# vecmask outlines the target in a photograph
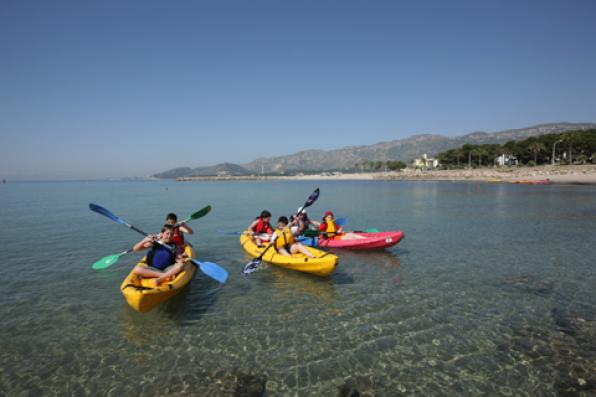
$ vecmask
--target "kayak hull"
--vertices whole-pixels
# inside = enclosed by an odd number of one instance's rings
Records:
[[[280,254],[273,248],[268,249],[262,259],[264,261],[284,268],[325,277],[330,275],[338,264],[338,257],[334,254],[315,249],[316,248],[306,247],[316,258],[310,258],[302,254],[295,254],[289,257]],[[250,236],[245,234],[240,237],[240,243],[245,251],[253,257],[258,257],[266,247],[258,247],[252,240]]]
[[[384,249],[395,245],[405,237],[405,233],[399,229],[398,231],[380,232],[369,233],[363,232],[351,232],[363,238],[349,239],[338,238],[330,239],[318,239],[318,247],[333,248],[360,249]]]
[[[189,261],[183,266],[183,271],[177,274],[174,279],[166,282],[156,287],[153,278],[143,278],[134,273],[134,269],[129,273],[120,286],[121,291],[130,307],[141,313],[147,312],[168,299],[177,294],[187,285],[191,282],[196,272],[196,265]],[[185,248],[185,252],[190,258],[195,258],[195,252],[188,244]],[[137,265],[146,266],[145,257]]]

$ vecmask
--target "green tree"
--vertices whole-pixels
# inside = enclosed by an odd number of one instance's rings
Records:
[[[528,146],[528,150],[534,154],[534,161],[533,159],[534,164],[538,164],[538,154],[542,152],[546,151],[546,149],[545,145],[541,142],[537,140],[533,142],[531,142]]]

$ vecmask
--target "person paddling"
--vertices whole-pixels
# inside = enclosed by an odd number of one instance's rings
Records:
[[[260,215],[248,227],[248,232],[252,237],[257,246],[262,247],[263,245],[263,241],[270,241],[270,236],[273,232],[273,229],[270,223],[271,213],[267,210],[263,210]]]
[[[291,228],[287,228],[282,234],[282,230],[288,225],[288,217],[283,216],[278,219],[278,226],[274,233],[275,238],[274,245],[278,253],[285,256],[290,256],[299,252],[313,259],[314,255],[303,245],[295,240],[294,235],[291,230]]]
[[[155,284],[160,285],[165,281],[181,272],[187,258],[187,255],[177,255],[168,248],[158,243],[157,241],[167,245],[173,245],[173,226],[166,223],[163,227],[159,236],[149,235],[139,242],[133,247],[133,251],[141,251],[146,249],[150,249],[143,264],[139,264],[133,269],[134,273],[144,278],[155,278]]]
[[[184,252],[185,242],[183,233],[191,235],[194,233],[193,229],[188,226],[185,222],[178,224],[177,221],[177,215],[174,213],[169,213],[166,218],[166,224],[173,226],[172,233],[172,241],[176,246],[179,253]]]
[[[304,234],[306,230],[316,230],[320,227],[320,223],[312,220],[307,215],[306,211],[302,211],[299,215],[291,215],[290,220],[296,226],[292,226],[291,228],[294,235],[297,236]]]

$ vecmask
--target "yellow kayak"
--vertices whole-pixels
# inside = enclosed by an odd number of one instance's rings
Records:
[[[151,278],[143,278],[135,274],[131,271],[122,283],[120,288],[129,305],[138,312],[145,313],[166,300],[180,292],[193,279],[197,267],[192,262],[188,261],[183,267],[183,271],[176,275],[174,279],[166,282],[158,286],[155,286],[155,279]],[[185,253],[190,257],[195,258],[195,252],[188,244],[185,248]],[[147,266],[145,262],[146,258],[143,258],[138,264],[142,266]]]
[[[327,276],[332,273],[338,263],[338,257],[332,253],[326,252],[309,247],[307,248],[316,258],[310,258],[301,253],[290,256],[285,256],[280,254],[273,248],[268,249],[262,259],[267,262],[281,267],[289,269],[321,276]],[[250,236],[243,234],[240,238],[240,242],[245,251],[254,257],[258,257],[266,247],[258,247],[253,241]]]

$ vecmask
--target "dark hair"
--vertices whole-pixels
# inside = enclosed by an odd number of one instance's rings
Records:
[[[280,218],[279,216],[278,223],[283,223],[287,225],[289,222],[288,223],[288,218],[284,216],[281,216]]]
[[[261,218],[271,217],[271,213],[269,211],[265,210],[263,210],[260,215],[260,219]]]
[[[161,231],[162,233],[166,231],[167,230],[173,231],[174,227],[172,225],[168,224],[164,224]]]
[[[169,213],[166,218],[166,220],[171,220],[169,219],[176,221],[177,221],[177,217],[175,213]]]

